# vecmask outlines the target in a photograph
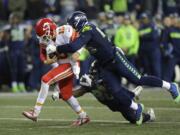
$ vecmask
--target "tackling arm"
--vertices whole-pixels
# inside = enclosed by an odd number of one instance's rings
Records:
[[[83,48],[82,48],[76,52],[72,54],[72,59],[75,61],[82,61],[86,60],[89,56],[90,55],[87,49]]]
[[[57,46],[57,52],[60,53],[73,53],[80,49],[81,48],[86,44],[88,43],[91,38],[91,34],[90,31],[85,32],[81,33],[80,37],[76,39],[76,40],[71,43],[63,45],[61,45]]]

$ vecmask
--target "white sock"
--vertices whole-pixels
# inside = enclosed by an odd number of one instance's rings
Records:
[[[35,108],[34,106],[35,111],[34,109],[36,115],[38,116],[46,99],[48,94],[49,86],[49,85],[43,82],[41,82],[41,87],[37,98]]]
[[[162,88],[164,88],[168,90],[170,90],[170,83],[166,81],[162,81]]]
[[[136,103],[132,100],[132,102],[130,106],[131,109],[136,110],[138,109],[138,104]]]
[[[19,86],[21,87],[25,87],[25,84],[23,82],[19,82]]]
[[[17,82],[15,81],[12,82],[12,87],[17,87]]]
[[[79,114],[80,117],[85,117],[86,115],[86,114],[79,104],[79,103],[75,97],[73,96],[72,96],[66,101],[77,114]]]

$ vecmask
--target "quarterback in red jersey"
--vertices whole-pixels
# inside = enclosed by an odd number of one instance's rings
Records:
[[[44,64],[48,64],[57,63],[57,66],[44,75],[43,76],[41,80],[41,86],[37,99],[34,109],[29,111],[24,111],[23,114],[26,117],[34,121],[37,121],[37,117],[38,117],[41,111],[43,105],[47,97],[49,89],[49,86],[56,83],[56,84],[61,93],[62,99],[70,105],[73,110],[79,115],[77,120],[73,122],[73,125],[78,126],[82,125],[89,122],[90,120],[88,116],[84,110],[82,109],[77,100],[72,94],[73,85],[73,81],[74,75],[75,75],[77,79],[80,71],[79,64],[78,62],[73,60],[69,55],[65,54],[61,54],[51,53],[51,49],[47,47],[50,45],[63,44],[68,43],[74,40],[78,35],[78,34],[71,26],[67,25],[65,25],[58,27],[57,26],[51,19],[47,18],[44,18],[39,20],[36,24],[35,29],[37,35],[39,39],[40,45],[40,57]]]

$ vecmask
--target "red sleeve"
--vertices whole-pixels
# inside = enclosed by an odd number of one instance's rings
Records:
[[[41,61],[45,61],[47,58],[46,51],[43,47],[42,48],[40,44],[40,57]]]

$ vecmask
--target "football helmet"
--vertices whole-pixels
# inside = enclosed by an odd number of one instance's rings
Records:
[[[57,26],[53,21],[52,19],[48,18],[43,18],[41,19],[36,23],[35,28],[36,33],[38,38],[39,38],[41,44],[42,43],[47,45],[52,39],[53,39],[55,35],[55,31],[57,27]]]
[[[85,13],[80,11],[74,11],[76,12],[72,13],[72,15],[69,15],[71,16],[67,18],[67,23],[72,26],[75,30],[79,32],[88,21]]]

